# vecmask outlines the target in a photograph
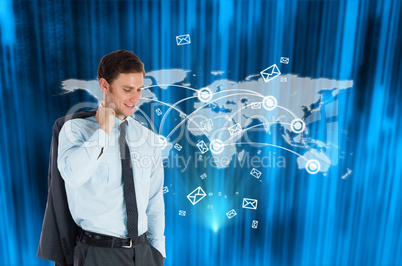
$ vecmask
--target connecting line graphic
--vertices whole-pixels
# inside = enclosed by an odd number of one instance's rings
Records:
[[[197,96],[193,96],[185,98],[177,102],[172,105],[166,104],[167,105],[171,107],[165,112],[165,113],[162,118],[161,122],[161,126],[159,130],[160,135],[163,129],[164,121],[165,121],[167,116],[170,112],[172,108],[178,111],[175,107],[176,106],[180,103],[190,99],[196,98],[200,97],[198,95]],[[243,91],[251,93],[256,96],[264,98],[262,94],[254,92],[250,90],[240,89],[232,89],[230,90],[226,90],[214,93],[213,92],[211,96],[222,93],[226,92],[235,91]],[[179,85],[173,84],[158,84],[160,85],[155,85],[149,86],[143,89],[153,88],[151,87],[168,86],[175,86],[183,88],[194,91],[198,93],[199,91],[190,87],[186,86]],[[163,102],[156,100],[152,99],[150,100],[164,104]],[[189,116],[194,113],[194,112],[187,115]],[[170,134],[166,137],[169,138]],[[180,114],[183,111],[179,111]],[[205,105],[201,107],[201,108],[205,106]],[[197,127],[197,123],[193,123],[196,124]]]
[[[161,124],[159,131],[159,134],[160,136],[163,129],[164,122],[167,116],[171,109],[174,109],[180,113],[185,113],[180,110],[174,107],[176,106],[180,103],[193,98],[198,98],[198,96],[192,96],[183,99],[177,102],[172,105],[167,104],[161,101],[160,101],[153,99],[149,99],[151,100],[169,106],[169,108],[165,113],[163,116],[160,124]],[[145,87],[144,89],[147,89],[155,87],[165,86],[168,87],[166,86],[172,87],[170,86],[175,86],[186,89],[194,91],[198,93],[198,90],[195,89],[187,86],[172,84],[159,84],[157,85],[153,85]],[[186,116],[187,118],[187,113]]]
[[[187,89],[197,92],[199,91],[197,89],[193,89],[193,88],[181,85],[173,84],[156,84],[158,85],[153,85],[142,88],[145,89],[151,88],[155,87],[159,87],[161,86],[163,87],[174,86],[183,88]]]
[[[241,130],[235,133],[229,138],[223,143],[225,143],[234,138],[238,135],[247,131],[253,128],[263,125],[281,124],[283,124],[291,126],[293,125],[290,123],[283,122],[277,121],[274,122],[267,122],[255,125]],[[219,140],[222,132],[221,130],[220,132],[217,139]],[[305,148],[307,147],[307,146],[304,141],[303,143]],[[224,126],[223,129],[225,129]],[[226,126],[226,123],[225,124]]]
[[[242,95],[256,95],[253,93],[254,94],[248,93],[249,94],[244,93],[240,93],[238,94],[234,94],[226,95],[222,97],[218,98],[206,103],[198,108],[194,111],[191,113],[177,125],[176,126],[168,135],[166,138],[168,139],[185,121],[192,115],[193,115],[199,111],[206,106],[212,103],[221,99],[223,99],[231,96]],[[217,92],[216,94],[225,92],[227,91]],[[238,91],[237,89],[236,91]]]
[[[199,97],[197,96],[190,96],[192,97],[188,97],[181,100],[177,102],[172,105],[167,105],[171,107],[165,112],[165,113],[162,118],[160,125],[159,134],[161,134],[163,128],[164,122],[165,121],[168,114],[171,110],[172,109],[178,110],[178,109],[174,107],[176,106],[180,103],[190,99],[197,98]],[[158,101],[156,102],[160,102],[160,103],[162,102]],[[181,114],[181,111],[180,112]]]
[[[291,125],[290,123],[280,122],[277,121],[273,122],[267,122],[252,126],[245,129],[242,129],[242,130],[235,133],[229,138],[224,142],[224,144],[238,135],[247,131],[258,126],[265,125],[270,125],[278,123],[284,124]],[[218,139],[220,139],[219,136]]]
[[[222,145],[225,146],[230,145],[225,143],[236,137],[236,135],[238,135],[247,131],[253,128],[263,125],[281,124],[285,124],[291,126],[291,123],[289,123],[276,121],[274,122],[269,122],[263,123],[249,127],[233,134],[233,135],[224,142],[223,143]],[[265,143],[265,145],[268,145],[276,147],[289,151],[302,157],[307,161],[307,159],[303,156],[288,149],[280,146]],[[243,143],[247,143],[252,144],[257,142],[241,142]],[[220,139],[219,137],[218,139]]]
[[[253,103],[246,105],[239,109],[235,112],[229,117],[231,119],[239,112],[252,105]],[[297,118],[297,116],[292,112],[286,108],[278,105],[276,107],[280,108],[288,112],[295,118]],[[226,129],[226,126],[229,121],[229,118],[224,124],[222,128],[222,129]],[[222,132],[223,131],[220,131],[218,137],[219,140]],[[265,98],[264,96],[261,97]],[[285,124],[284,122],[283,124]]]
[[[172,109],[173,109],[179,112],[180,113],[186,114],[179,109],[175,107],[174,106],[164,102],[154,99],[150,99],[151,100],[162,104],[170,107],[169,110]],[[191,122],[192,122],[197,125],[198,125],[195,121],[190,118],[189,118]],[[161,129],[159,132],[159,135],[161,135]],[[156,131],[156,130],[153,126],[154,130],[155,133]],[[144,99],[148,99],[150,98],[141,98]],[[200,126],[199,129],[201,129]],[[187,113],[186,116],[187,118]],[[167,136],[166,138],[168,138]]]
[[[284,110],[288,112],[296,119],[297,117],[293,112],[286,108],[282,106],[277,105],[276,107]]]
[[[155,132],[156,132],[156,127],[155,129],[154,123],[152,123],[150,118],[148,117],[146,113],[139,108],[136,107],[136,111],[139,111],[150,125],[152,127],[152,131]],[[147,99],[145,98],[140,98],[143,99]],[[135,111],[134,112],[135,114]]]
[[[169,139],[174,132],[184,123],[188,120],[194,123],[198,129],[202,130],[199,124],[191,118],[193,116],[207,105],[228,97],[240,95],[249,95],[264,98],[261,103],[266,110],[271,111],[278,107],[286,111],[292,115],[294,119],[291,123],[281,122],[278,121],[258,124],[239,131],[235,133],[228,139],[224,143],[219,140],[222,132],[220,130],[218,138],[211,141],[209,137],[205,135],[208,139],[210,143],[211,152],[217,154],[223,151],[224,146],[244,144],[250,145],[251,144],[270,146],[285,150],[294,154],[302,158],[306,161],[306,169],[308,173],[315,174],[319,172],[321,168],[319,161],[312,159],[308,159],[302,155],[289,149],[274,144],[255,142],[239,142],[227,143],[239,134],[261,125],[270,125],[278,123],[290,125],[292,131],[298,134],[303,133],[305,129],[305,122],[299,118],[290,110],[282,106],[277,105],[277,101],[275,97],[271,96],[264,96],[259,93],[254,92],[250,90],[238,89],[219,91],[221,92],[212,93],[209,88],[205,88],[198,90],[189,87],[178,85],[173,85],[175,86],[191,90],[197,92],[197,96],[193,96],[182,99],[172,105],[166,103],[155,99],[144,98],[142,99],[147,99],[169,106],[169,108],[162,118],[159,134],[162,139]],[[188,115],[170,131],[166,138],[161,135],[163,127],[163,123],[170,112],[172,108],[180,113],[185,113],[176,107],[178,104],[197,97],[204,103],[204,104]],[[236,93],[217,98],[218,99],[211,100],[213,95],[230,92],[231,91],[245,91],[242,93]],[[239,112],[252,105],[252,103],[241,108],[230,116],[231,119]],[[163,86],[173,86],[170,84],[160,84],[147,87],[147,88]],[[223,127],[224,129],[229,120],[228,118]],[[147,116],[140,110],[140,111],[147,119]],[[154,132],[156,131],[154,127]]]
[[[263,97],[261,94],[257,93],[254,92],[250,90],[238,89],[233,89],[231,90],[226,90],[214,93],[211,96],[225,92],[234,91],[244,91],[252,93],[255,93],[257,97],[258,96]],[[197,96],[193,96],[185,98],[173,104],[172,107],[177,105],[180,103],[190,99],[196,98],[200,97],[198,95]],[[163,126],[165,118],[168,114],[170,112],[171,108],[169,108],[165,113],[163,117],[162,116],[161,126]],[[189,87],[185,87],[188,89],[195,90]],[[192,113],[188,114],[191,115]],[[198,92],[197,89],[196,91]],[[161,128],[160,131],[161,133]]]
[[[232,114],[229,118],[233,118],[236,114],[244,109],[246,109],[248,107],[253,105],[253,103],[246,105],[241,108],[239,108],[236,112]],[[288,109],[284,107],[277,105],[276,107],[284,110],[288,112],[295,118],[297,118],[297,116],[292,112]]]
[[[225,146],[233,145],[244,144],[249,144],[247,145],[254,144],[259,145],[272,146],[281,149],[285,150],[294,154],[302,158],[307,162],[310,161],[307,158],[300,154],[289,149],[279,146],[272,144],[267,143],[253,142],[233,142],[235,143],[222,144]]]

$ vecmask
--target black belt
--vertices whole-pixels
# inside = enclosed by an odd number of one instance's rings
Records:
[[[146,241],[146,235],[145,233],[137,238],[135,242],[133,242],[131,238],[121,238],[110,236],[82,230],[78,240],[83,243],[85,243],[92,246],[102,247],[117,248],[130,248],[134,245],[139,244],[145,241]]]

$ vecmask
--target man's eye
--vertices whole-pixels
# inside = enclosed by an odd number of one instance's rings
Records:
[[[129,92],[131,90],[127,89],[124,89],[124,91]]]

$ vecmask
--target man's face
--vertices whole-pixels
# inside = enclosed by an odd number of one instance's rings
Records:
[[[134,111],[135,106],[139,101],[141,97],[141,91],[144,86],[143,83],[143,73],[121,73],[116,77],[110,85],[103,79],[105,81],[101,81],[101,86],[104,93],[104,98],[106,105],[115,109],[116,117],[122,120],[126,117],[132,115]]]

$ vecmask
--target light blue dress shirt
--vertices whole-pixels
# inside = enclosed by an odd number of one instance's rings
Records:
[[[115,117],[114,127],[109,135],[99,127],[96,117],[92,116],[84,119],[71,119],[64,124],[60,132],[58,150],[58,168],[65,183],[68,203],[71,214],[76,224],[85,230],[118,237],[127,236],[125,202],[124,204],[122,177],[119,142],[120,130],[119,125],[126,120],[128,121],[126,128],[126,140],[129,146],[133,172],[138,212],[138,232],[140,236],[146,232],[151,245],[160,251],[162,255],[166,258],[164,230],[165,225],[163,192],[162,192],[164,177],[161,152],[158,135],[144,127],[132,117],[128,117],[123,121]],[[103,147],[103,153],[100,154]]]

